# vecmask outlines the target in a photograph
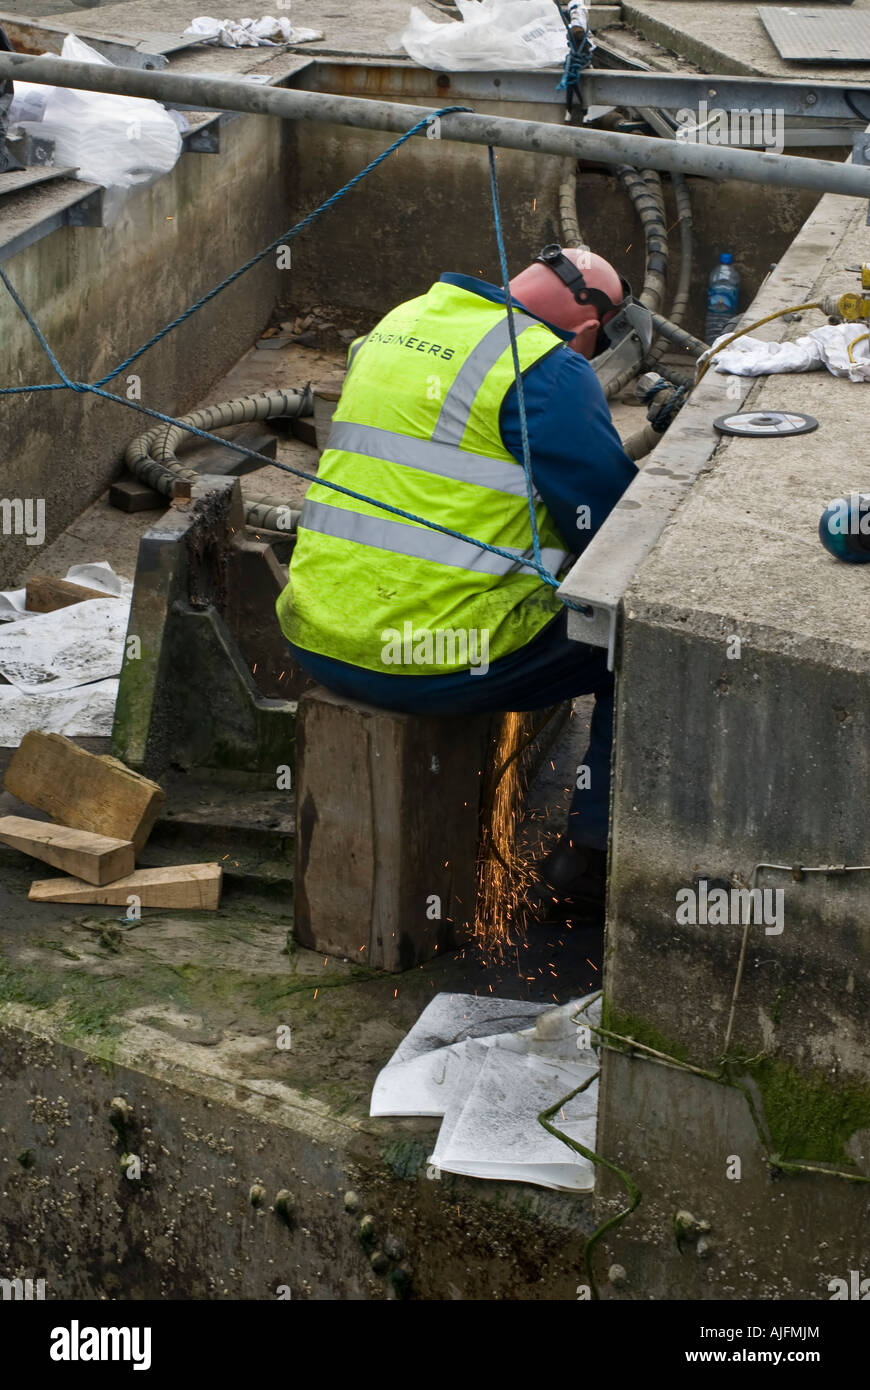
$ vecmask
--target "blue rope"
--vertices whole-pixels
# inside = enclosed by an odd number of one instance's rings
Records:
[[[61,380],[57,382],[0,389],[0,396],[48,390],[66,390],[92,394],[184,431],[207,442],[230,447],[243,456],[321,486],[509,560],[536,573],[543,582],[556,590],[562,583],[542,564],[534,500],[529,439],[513,309],[508,302],[508,325],[517,386],[523,453],[523,462],[532,532],[534,560],[526,559],[509,550],[465,535],[461,532],[274,459],[134,401],[105,390],[105,385],[155,344],[272,251],[310,225],[417,132],[442,115],[469,109],[450,106],[422,119],[313,212],[222,281],[95,384],[72,380],[64,371],[35,320],[0,265],[0,278]],[[493,149],[489,147],[490,177],[499,258],[506,294],[510,294]],[[577,608],[570,600],[563,599],[567,606]]]
[[[575,41],[565,12],[557,5],[558,12],[565,26],[568,49],[563,66],[563,74],[556,90],[567,92],[567,108],[571,109],[574,93],[579,94],[579,82],[582,71],[589,67],[592,61],[592,43],[588,29],[584,34],[582,41],[579,45]]]
[[[664,433],[674,417],[682,407],[688,394],[688,388],[684,386],[674,388],[670,382],[661,379],[645,392],[642,399],[644,404],[651,402],[661,391],[670,389],[674,392],[671,397],[657,413],[654,418],[648,416],[653,427],[658,433]]]
[[[488,149],[491,191],[496,238],[506,303],[507,320],[515,375],[527,500],[532,533],[534,555],[537,566],[541,566],[540,548],[531,469],[531,456],[521,368],[519,360],[517,338],[503,235],[495,161],[494,149],[491,145]]]

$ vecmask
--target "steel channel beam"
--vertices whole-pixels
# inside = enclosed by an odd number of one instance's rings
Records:
[[[870,169],[820,160],[739,149],[723,148],[504,117],[457,113],[441,117],[438,136],[443,140],[514,149],[608,164],[623,163],[721,179],[727,178],[857,197],[870,197]],[[234,110],[289,119],[350,126],[399,134],[438,111],[426,107],[298,91],[276,86],[257,87],[241,82],[182,74],[144,71],[65,62],[60,70],[56,60],[0,54],[0,77],[175,102],[191,102],[201,110]]]
[[[0,12],[0,21],[17,52],[40,55],[46,50],[60,54],[65,39],[72,30],[22,16]],[[89,33],[76,28],[79,37],[117,66],[155,70],[167,67],[168,59],[163,52],[150,52],[146,42],[138,41],[125,42],[122,38]],[[174,43],[175,48],[188,46],[194,40],[183,40],[180,36]]]
[[[643,106],[666,110],[697,109],[700,102],[705,102],[709,110],[744,111],[775,111],[787,116],[856,120],[861,118],[849,106],[844,93],[848,93],[860,112],[868,111],[865,124],[870,120],[870,84],[811,83],[786,79],[758,79],[711,75],[675,75],[667,73],[635,72],[589,69],[581,75],[580,88],[586,105]]]

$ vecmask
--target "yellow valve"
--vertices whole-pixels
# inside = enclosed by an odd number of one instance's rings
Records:
[[[854,322],[866,319],[870,313],[870,299],[855,292],[847,292],[840,297],[837,302],[837,312],[846,322]],[[864,269],[870,271],[870,267],[863,267],[862,272],[862,283],[864,276]]]
[[[870,263],[862,263],[861,268],[861,286],[863,290],[870,290]]]

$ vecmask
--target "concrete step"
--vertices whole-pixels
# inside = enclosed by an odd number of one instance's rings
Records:
[[[167,802],[139,862],[151,868],[184,861],[190,857],[221,862],[226,878],[232,886],[287,897],[292,887],[295,831],[295,799],[293,791],[251,786],[249,782],[208,776],[175,777],[166,781]]]

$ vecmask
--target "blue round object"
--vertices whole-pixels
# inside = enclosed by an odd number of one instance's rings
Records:
[[[839,560],[849,563],[870,563],[870,493],[853,493],[846,497],[837,498],[830,503],[820,518],[819,527],[819,537],[825,548]]]

